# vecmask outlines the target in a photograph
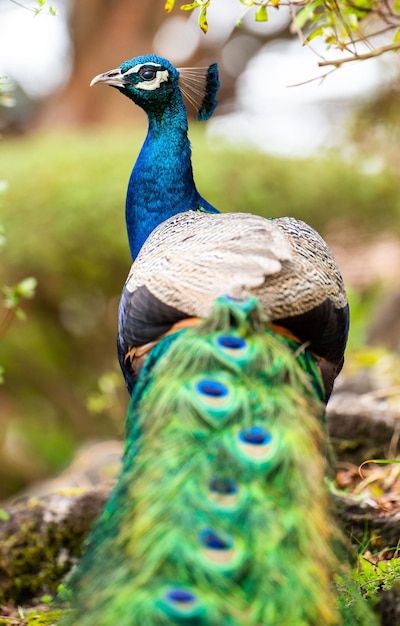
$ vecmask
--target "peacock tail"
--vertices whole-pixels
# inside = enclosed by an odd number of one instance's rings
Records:
[[[331,515],[325,482],[324,388],[315,356],[294,338],[268,325],[263,311],[255,297],[242,300],[220,297],[207,318],[193,327],[164,338],[151,350],[137,380],[128,415],[124,463],[120,479],[89,541],[83,558],[67,584],[73,611],[62,624],[73,626],[165,626],[175,624],[199,626],[285,626],[374,625],[374,621],[360,597],[350,608],[346,602],[341,615],[333,575],[341,571],[334,547],[342,541]]]

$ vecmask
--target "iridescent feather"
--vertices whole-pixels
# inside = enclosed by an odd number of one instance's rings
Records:
[[[69,583],[73,612],[64,623],[76,626],[153,626],[179,624],[206,626],[327,626],[352,625],[373,626],[374,620],[361,598],[341,610],[332,578],[343,570],[332,547],[342,542],[331,515],[325,484],[326,465],[323,453],[325,438],[322,424],[324,391],[318,367],[311,353],[295,341],[266,328],[264,313],[254,298],[238,302],[224,297],[217,302],[209,318],[194,327],[161,340],[149,354],[132,397],[127,424],[127,439],[123,469],[119,482],[87,546],[86,553]]]

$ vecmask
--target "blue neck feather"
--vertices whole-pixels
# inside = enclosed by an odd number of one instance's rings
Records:
[[[219,212],[200,196],[194,183],[191,159],[191,148],[187,133],[188,127],[185,107],[179,92],[176,99],[171,99],[162,111],[148,111],[149,126],[147,136],[132,172],[128,187],[126,202],[126,222],[132,261],[136,258],[143,244],[151,232],[162,222],[178,213],[190,210],[196,210],[200,206],[209,212]]]

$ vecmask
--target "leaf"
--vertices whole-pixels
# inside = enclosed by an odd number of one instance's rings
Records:
[[[337,41],[336,37],[335,36],[331,34],[327,34],[324,39],[326,44],[331,45],[336,45]]]
[[[267,8],[264,4],[257,9],[255,16],[255,21],[260,22],[264,22],[268,21],[268,13]]]
[[[206,34],[208,30],[207,13],[207,5],[205,5],[202,9],[200,13],[198,22],[200,27],[204,34]]]
[[[298,12],[293,21],[297,28],[301,29],[309,22],[314,20],[318,9],[320,8],[321,4],[320,0],[316,0],[316,1],[308,3],[305,7]]]
[[[5,296],[5,307],[11,309],[15,309],[19,303],[21,299],[29,299],[33,298],[37,284],[37,280],[33,277],[27,277],[15,286],[3,286],[2,290]],[[19,315],[18,311],[15,313]]]
[[[376,464],[387,465],[396,464],[400,464],[400,459],[369,459],[362,462],[359,467],[359,473],[362,478],[364,478],[364,476],[361,471],[364,465],[372,463]]]
[[[20,282],[16,287],[19,296],[23,298],[29,299],[33,298],[37,284],[36,278],[32,277],[27,277]]]
[[[51,595],[47,594],[44,594],[40,599],[41,602],[46,603],[48,604],[52,602],[53,599]]]
[[[356,13],[352,13],[347,16],[349,27],[350,25],[351,30],[356,31],[359,29],[359,21],[357,15],[354,14]]]
[[[400,28],[396,30],[393,40],[394,43],[396,43],[400,41]]]
[[[307,22],[311,20],[314,14],[312,9],[311,9],[310,5],[307,5],[297,13],[293,21],[293,22],[297,28],[301,29],[305,26]]]
[[[26,315],[24,311],[20,308],[16,308],[15,310],[15,314],[16,318],[20,320],[21,321],[25,321],[26,319]]]
[[[271,4],[276,8],[279,8],[280,4],[280,0],[270,0]]]
[[[306,39],[307,42],[310,42],[315,38],[323,35],[324,29],[322,28],[317,28],[308,35]]]
[[[190,4],[186,4],[179,7],[182,11],[186,11],[191,10],[200,6],[199,2],[196,1]]]
[[[6,511],[4,509],[0,508],[0,521],[8,521],[10,518],[10,514]]]
[[[241,3],[247,7],[252,7],[254,4],[254,0],[240,0]]]
[[[175,0],[166,0],[164,7],[165,11],[167,12],[171,12],[175,4]]]
[[[391,588],[399,580],[400,560],[398,557],[387,560],[379,560],[379,554],[374,557],[370,555],[368,559],[364,555],[360,555],[357,568],[352,570],[351,577],[361,588],[363,596],[367,598],[376,596],[379,591],[386,588]],[[369,560],[372,558],[375,563]]]
[[[5,297],[4,303],[6,308],[13,308],[18,304],[18,300],[15,295],[15,291],[14,288],[6,285],[5,286],[1,287]]]
[[[50,6],[49,9],[49,13],[54,16],[58,15],[57,14],[56,9],[52,6]]]
[[[87,401],[86,406],[89,412],[95,414],[100,414],[110,409],[113,405],[113,401],[109,397],[105,397],[104,395],[97,394],[89,397]]]

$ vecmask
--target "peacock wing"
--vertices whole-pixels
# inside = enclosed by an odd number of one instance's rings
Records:
[[[173,217],[163,223],[149,236],[131,269],[121,299],[119,340],[121,353],[130,346],[146,343],[157,339],[179,320],[186,317],[207,317],[216,298],[225,295],[240,299],[254,294],[261,302],[268,318],[287,327],[303,341],[308,341],[315,352],[335,364],[329,375],[332,381],[342,364],[348,329],[348,306],[342,278],[329,248],[322,238],[308,225],[294,218],[266,219],[249,214],[236,213],[224,214],[211,214],[190,211]]]
[[[148,239],[132,269],[126,284],[127,290],[132,293],[140,286],[145,285],[149,291],[164,303],[190,315],[207,316],[217,296],[224,295],[240,298],[245,296],[264,283],[266,276],[280,273],[283,263],[288,261],[293,253],[285,234],[275,226],[273,222],[260,217],[241,213],[212,215],[200,212],[188,212],[173,217],[159,226]]]

